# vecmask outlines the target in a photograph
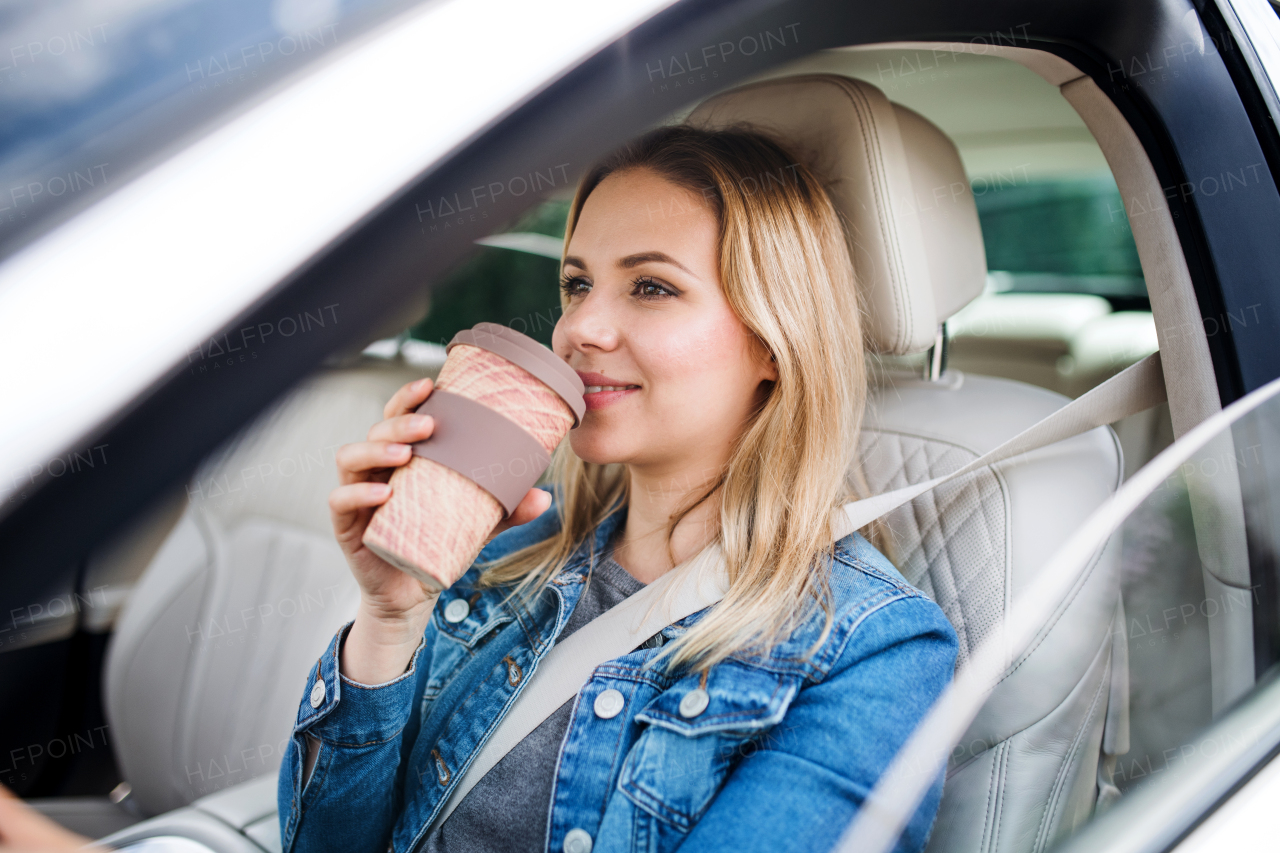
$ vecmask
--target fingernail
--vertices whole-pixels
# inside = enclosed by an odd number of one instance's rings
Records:
[[[415,430],[422,430],[432,423],[432,418],[428,415],[415,415],[412,422],[412,428]]]
[[[411,445],[398,443],[388,445],[388,455],[398,458],[410,455]]]
[[[374,497],[379,498],[389,495],[391,491],[389,484],[381,483],[375,483],[371,490]]]
[[[420,391],[424,389],[431,383],[431,379],[428,377],[417,381],[415,390]]]

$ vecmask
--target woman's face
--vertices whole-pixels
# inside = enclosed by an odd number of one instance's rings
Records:
[[[553,349],[578,372],[587,388],[586,415],[570,436],[573,451],[584,460],[599,464],[618,462],[644,467],[659,477],[709,477],[728,457],[730,447],[763,393],[761,382],[777,378],[765,348],[731,310],[719,279],[718,224],[714,213],[700,195],[673,184],[650,169],[631,169],[608,176],[587,198],[568,247],[564,269],[569,302],[553,334]]]

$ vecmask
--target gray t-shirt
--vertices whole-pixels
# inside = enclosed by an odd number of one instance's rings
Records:
[[[525,737],[478,781],[444,822],[426,837],[418,849],[422,853],[539,853],[543,850],[558,753],[569,726],[574,699],[570,699]],[[612,558],[606,557],[598,563],[558,640],[562,639],[645,586]]]

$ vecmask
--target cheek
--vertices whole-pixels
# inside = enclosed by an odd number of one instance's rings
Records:
[[[675,400],[670,398],[709,394],[721,399],[739,394],[746,385],[754,388],[744,327],[733,314],[710,317],[673,328],[655,330],[654,338],[637,349],[645,354],[642,366],[645,373],[651,377],[660,396],[672,402],[691,403],[689,399]]]

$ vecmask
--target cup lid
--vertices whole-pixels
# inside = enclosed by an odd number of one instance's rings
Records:
[[[494,323],[480,322],[471,329],[458,332],[446,347],[446,352],[459,344],[474,346],[491,352],[504,358],[528,372],[555,392],[570,408],[574,415],[574,427],[578,426],[585,411],[584,386],[578,374],[548,348],[532,338],[511,328]]]

